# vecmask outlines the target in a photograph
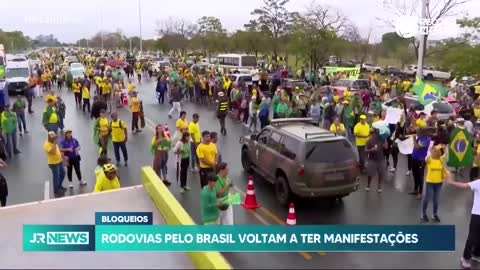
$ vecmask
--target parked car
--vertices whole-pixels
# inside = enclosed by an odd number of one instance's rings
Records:
[[[172,67],[171,63],[169,61],[165,60],[161,60],[159,61],[155,61],[152,66],[154,74],[159,74],[161,72],[165,71],[167,68]]]
[[[382,67],[376,66],[372,64],[367,63],[363,63],[365,64],[362,64],[361,69],[364,71],[366,71],[378,73],[384,73],[385,71]]]
[[[423,112],[429,116],[434,109],[438,111],[438,118],[441,120],[448,120],[450,117],[455,116],[455,110],[452,105],[447,102],[442,100],[434,101],[426,105],[422,105],[417,96],[410,95],[409,93],[404,96],[407,108],[414,107],[417,113]],[[383,104],[383,108],[385,109],[391,106],[398,97],[391,99]]]
[[[245,82],[246,85],[249,86],[253,84],[252,77],[253,76],[249,74],[239,73],[237,74],[230,74],[229,77],[232,83],[236,83],[237,84],[241,81]]]
[[[341,80],[334,81],[331,86],[331,88],[336,89],[339,95],[343,97],[343,90],[344,92],[347,88],[351,88],[349,89],[354,92],[357,91],[364,89],[370,89],[371,85],[370,86],[370,81],[365,79],[356,79],[358,80],[350,79],[339,79]]]
[[[290,92],[294,91],[296,87],[299,87],[301,89],[305,90],[309,90],[313,88],[312,84],[305,81],[306,80],[290,79],[284,79],[283,81],[283,85],[284,89],[288,92]]]
[[[317,198],[321,197],[342,198],[357,190],[359,184],[360,176],[358,165],[358,154],[350,142],[344,136],[337,136],[326,130],[313,125],[310,118],[290,119],[278,119],[272,120],[271,125],[264,128],[257,134],[240,137],[241,151],[241,161],[244,170],[249,173],[254,171],[274,185],[276,200],[283,205],[289,204],[293,196],[307,198]]]
[[[447,80],[451,79],[452,76],[450,72],[440,71],[428,66],[424,66],[423,69],[423,77],[428,80],[438,79],[443,80]],[[417,66],[415,65],[409,65],[404,71],[405,74],[412,76],[416,76],[417,70]]]
[[[384,71],[384,74],[390,76],[388,75],[398,76],[402,76],[406,75],[402,70],[396,67],[392,66],[387,66]]]

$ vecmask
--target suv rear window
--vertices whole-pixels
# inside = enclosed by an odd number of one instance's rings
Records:
[[[436,102],[432,104],[434,109],[438,111],[439,113],[444,114],[451,113],[453,112],[451,106],[448,104],[441,102]]]
[[[333,141],[317,142],[307,144],[306,151],[306,155],[305,159],[309,162],[322,163],[332,163],[341,162],[357,158],[356,157],[352,145],[346,140],[337,140]]]

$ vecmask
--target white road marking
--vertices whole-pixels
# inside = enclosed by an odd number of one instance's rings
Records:
[[[49,181],[45,181],[44,190],[44,200],[49,200],[50,198],[50,183]]]

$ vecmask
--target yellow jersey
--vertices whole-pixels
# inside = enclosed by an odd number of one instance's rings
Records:
[[[140,112],[140,100],[136,97],[132,97],[130,100],[130,108],[132,112]]]
[[[83,87],[82,90],[82,99],[89,99],[90,97],[89,89],[87,87]]]
[[[434,159],[429,156],[426,160],[426,174],[425,181],[428,183],[442,183],[445,177],[444,172],[443,157],[439,159]]]
[[[110,124],[111,134],[112,138],[112,142],[124,142],[126,138],[125,133],[127,127],[125,122],[121,120],[117,119],[117,121],[111,121]]]
[[[102,84],[102,94],[110,94],[111,92],[111,84],[109,82],[105,82],[103,83]]]
[[[43,146],[47,159],[48,164],[50,165],[54,165],[59,164],[63,161],[61,153],[60,148],[57,144],[53,143],[52,143],[47,140],[47,141],[44,142],[44,146]],[[50,153],[55,146],[56,148],[55,153]]]
[[[116,177],[112,180],[108,179],[105,175],[104,173],[99,173],[97,177],[95,186],[94,191],[95,193],[105,191],[117,189],[121,188],[120,187],[120,183],[118,177]]]
[[[176,121],[176,128],[182,130],[188,130],[188,125],[187,120],[184,120],[180,118]]]
[[[197,146],[197,148],[196,153],[199,159],[200,167],[201,168],[212,168],[201,161],[203,159],[205,159],[212,164],[216,164],[217,154],[217,149],[215,144],[211,143],[207,144],[202,143]]]
[[[108,135],[109,131],[109,123],[107,118],[106,117],[102,117],[98,119],[98,126],[99,134],[103,136],[104,136]]]
[[[354,128],[354,131],[356,146],[365,146],[370,135],[370,128],[369,124],[365,123],[366,124],[358,123],[357,123]],[[357,137],[360,136],[362,137]]]

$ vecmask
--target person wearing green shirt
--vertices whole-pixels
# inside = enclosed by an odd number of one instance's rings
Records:
[[[17,154],[21,153],[17,148],[17,119],[16,114],[10,111],[10,105],[5,105],[5,109],[1,114],[1,123],[2,131],[5,137],[6,145],[6,151],[8,158],[12,158],[13,154]]]
[[[12,107],[12,111],[16,113],[18,123],[19,135],[22,136],[22,129],[25,133],[25,134],[29,133],[27,129],[26,128],[26,123],[25,116],[26,104],[23,100],[21,95],[18,95],[16,100]]]
[[[180,193],[185,193],[183,192],[192,190],[186,185],[187,181],[187,176],[190,159],[191,150],[191,146],[189,140],[190,140],[190,136],[189,132],[185,131],[182,134],[181,140],[178,141],[174,148],[174,153],[176,154],[177,162],[177,174],[180,169],[180,186],[181,188]],[[178,182],[178,177],[177,180]]]
[[[276,110],[276,114],[278,118],[287,118],[289,115],[289,107],[285,99],[282,98],[279,104],[277,105]]]
[[[228,164],[224,162],[220,162],[217,166],[217,179],[215,187],[217,199],[219,203],[222,203],[219,207],[221,211],[220,212],[220,218],[219,223],[222,225],[234,225],[233,218],[233,211],[232,206],[225,202],[228,198],[230,190],[233,186],[233,183],[228,175],[229,171],[228,168]]]
[[[273,117],[274,119],[278,118],[277,114],[276,113],[279,102],[280,104],[281,94],[281,90],[277,89],[274,96],[272,100],[273,109],[274,113]],[[259,106],[260,108],[262,107],[260,106]]]
[[[216,191],[215,188],[217,180],[217,176],[213,173],[209,173],[207,176],[208,185],[204,186],[201,192],[201,220],[204,225],[219,225],[219,220],[220,212],[218,208],[222,203],[217,201]]]
[[[380,114],[380,113],[382,110],[382,104],[380,100],[380,98],[377,94],[377,96],[375,96],[374,100],[371,104],[373,110],[376,114]]]
[[[45,109],[44,110],[42,117],[42,124],[48,132],[52,131],[57,135],[60,124],[60,118],[56,105],[55,100],[54,100],[50,98],[47,101],[47,105]]]

